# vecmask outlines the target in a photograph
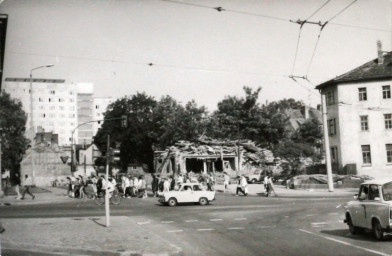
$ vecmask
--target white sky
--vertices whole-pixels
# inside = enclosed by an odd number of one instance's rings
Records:
[[[54,63],[55,67],[34,71],[34,78],[60,78],[72,82],[93,82],[95,86],[95,95],[99,97],[106,96],[120,97],[143,91],[157,99],[164,95],[170,95],[184,104],[194,98],[199,105],[204,105],[211,111],[216,109],[216,104],[227,95],[243,96],[242,86],[246,85],[255,88],[261,85],[260,104],[290,97],[308,102],[308,91],[288,78],[292,71],[299,29],[299,25],[288,20],[306,19],[328,0],[219,0],[213,1],[177,0],[186,3],[222,8],[239,12],[219,11],[212,9],[158,0],[24,0],[13,1],[5,0],[0,8],[0,13],[9,15],[5,58],[4,77],[28,77],[31,68]],[[321,36],[308,76],[312,83],[317,84],[335,77],[377,57],[376,41],[381,39],[384,51],[391,51],[391,20],[392,0],[359,0],[323,28]],[[319,32],[319,26],[306,24],[302,30],[294,75],[305,76]],[[309,20],[323,22],[331,18],[349,4],[353,0],[330,0],[328,4]],[[313,89],[312,105],[319,103],[319,94]],[[285,20],[272,19],[238,12],[278,17]],[[308,88],[314,88],[309,82],[298,80]]]

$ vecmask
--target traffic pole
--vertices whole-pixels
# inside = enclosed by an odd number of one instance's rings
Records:
[[[331,161],[330,151],[329,138],[327,120],[327,112],[325,94],[322,94],[321,97],[322,107],[323,127],[324,138],[325,154],[325,160],[327,169],[327,173],[328,183],[329,192],[333,192],[334,191],[332,174]]]
[[[109,198],[109,193],[107,192],[107,188],[109,180],[109,174],[110,148],[110,135],[108,135],[107,139],[107,143],[106,162],[106,182],[105,187],[106,185],[105,202],[105,211],[106,223],[106,227],[110,227],[110,217]]]

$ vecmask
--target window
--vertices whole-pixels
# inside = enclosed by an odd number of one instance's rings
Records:
[[[46,115],[44,114],[39,114],[39,117],[44,118],[45,118]]]
[[[73,100],[72,98],[68,101],[73,102],[74,102],[74,98]]]
[[[338,150],[337,152],[338,148],[336,147],[331,147],[331,159],[332,163],[338,163]]]
[[[385,86],[382,86],[382,89],[383,99],[390,99],[391,97],[391,89],[389,85]]]
[[[362,150],[363,164],[371,164],[371,156],[370,145],[362,145]]]
[[[367,99],[367,92],[366,88],[358,88],[359,94],[359,101],[366,101]]]
[[[69,91],[69,95],[73,95],[74,94],[73,91]]]
[[[74,118],[75,116],[75,114],[69,114],[69,118]]]
[[[334,91],[330,91],[326,92],[326,103],[327,105],[331,105],[335,104],[335,96]]]
[[[44,110],[46,108],[43,106],[39,106],[40,111],[41,110]]]
[[[369,200],[375,200],[376,197],[380,198],[378,197],[380,197],[379,190],[377,185],[370,185],[369,188]]]
[[[386,144],[386,149],[387,159],[387,163],[392,163],[392,144]]]
[[[64,110],[64,106],[60,106],[59,108],[60,110]]]
[[[64,102],[64,99],[60,98],[59,97],[59,102]]]
[[[50,110],[55,110],[55,106],[50,106]]]
[[[39,102],[43,102],[43,99],[41,98],[39,98]]]
[[[51,118],[55,118],[57,116],[54,114],[49,114],[50,119]]]
[[[69,109],[70,110],[72,111],[76,109],[75,108],[74,106],[70,106]]]
[[[51,90],[50,93],[50,94],[55,95],[55,90]]]
[[[94,106],[97,108],[95,109],[99,109],[99,105]]]
[[[362,185],[360,189],[360,191],[358,197],[359,200],[366,200],[368,197],[368,191],[369,193],[368,189],[369,191],[368,185]]]
[[[50,102],[52,102],[52,99],[50,98],[47,100]]]
[[[336,134],[336,119],[330,119],[329,121],[328,119],[329,135],[331,135],[332,136]]]
[[[392,114],[384,114],[385,125],[385,129],[392,129]]]
[[[368,123],[368,117],[367,115],[365,116],[360,116],[361,127],[361,131],[367,131],[369,130]]]

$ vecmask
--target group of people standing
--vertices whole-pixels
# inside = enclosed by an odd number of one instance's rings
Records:
[[[144,176],[142,175],[138,177],[130,175],[126,176],[127,175],[123,175],[121,178],[121,186],[123,194],[123,197],[127,198],[134,197],[140,197],[144,199],[148,197],[146,190],[147,186]]]

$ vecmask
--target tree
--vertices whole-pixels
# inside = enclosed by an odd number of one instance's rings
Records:
[[[11,178],[12,180],[16,172],[17,173],[21,172],[20,171],[20,164],[22,160],[29,143],[29,140],[24,136],[25,132],[25,127],[27,120],[27,115],[23,110],[21,102],[11,98],[9,94],[3,92],[0,96],[0,127],[2,130],[2,170],[6,169],[10,170]]]

